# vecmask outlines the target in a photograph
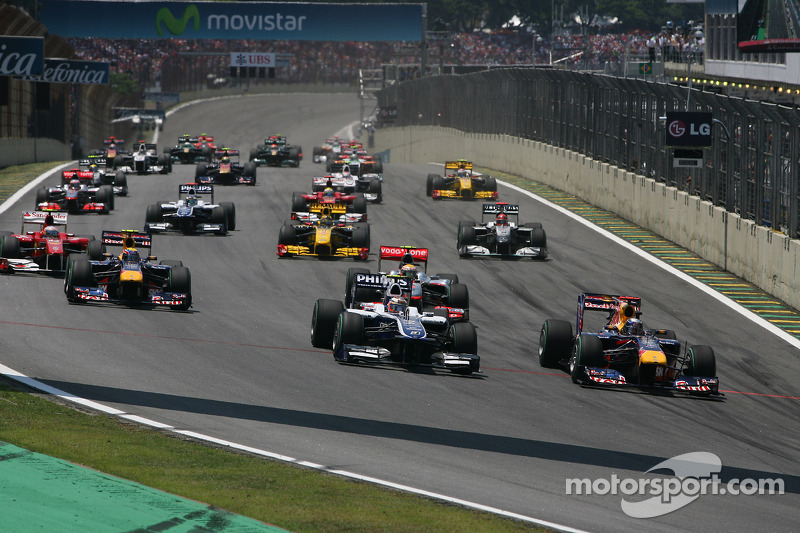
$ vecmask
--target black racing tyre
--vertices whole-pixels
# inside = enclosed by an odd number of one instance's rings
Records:
[[[0,257],[3,257],[7,259],[11,259],[20,258],[20,243],[18,238],[12,235],[8,235],[1,238],[0,241]]]
[[[219,205],[212,208],[211,213],[211,224],[220,224],[222,227],[222,229],[216,233],[220,235],[223,235],[227,233],[227,214],[225,210],[222,206]]]
[[[326,160],[326,172],[329,173],[331,172],[332,165],[335,161],[335,157],[328,157]]]
[[[161,168],[159,172],[161,174],[167,174],[170,170],[170,165],[171,159],[169,155],[165,154],[158,155],[158,164]]]
[[[204,146],[201,150],[201,154],[203,158],[204,158],[206,162],[211,162],[213,159],[214,152],[213,151],[210,147],[206,146]]]
[[[362,344],[364,339],[364,323],[362,314],[343,312],[339,314],[333,336],[333,353],[338,352],[344,344]]]
[[[110,204],[109,210],[115,210],[115,197],[113,187],[112,185],[102,185],[99,190],[105,190],[108,199],[108,203]]]
[[[172,266],[169,273],[169,287],[172,292],[191,294],[191,277],[189,269],[184,266]]]
[[[91,287],[95,286],[95,279],[92,270],[91,264],[87,259],[79,258],[72,261],[71,263],[68,283],[73,287]]]
[[[111,208],[110,201],[108,197],[108,191],[101,187],[95,194],[94,202],[95,202],[104,204],[104,208],[101,214],[108,214]]]
[[[545,232],[543,228],[534,228],[531,233],[531,246],[536,247],[543,248],[547,246],[546,236]]]
[[[298,147],[290,147],[288,151],[288,158],[296,161],[297,162],[297,166],[299,166],[300,157],[301,151]]]
[[[311,332],[311,342],[314,347],[321,348],[331,348],[332,346],[334,333],[339,315],[344,311],[344,306],[340,301],[328,299],[318,299],[315,303],[312,315]]]
[[[36,207],[38,208],[39,204],[48,202],[49,198],[49,193],[47,188],[41,188],[36,190]]]
[[[288,245],[292,245],[296,244],[297,238],[295,229],[293,225],[284,223],[286,224],[282,225],[279,231],[279,239],[278,244]]]
[[[529,223],[525,223],[523,227],[528,228],[534,229],[535,228],[542,228],[542,223],[538,222],[527,222]]]
[[[683,373],[688,376],[707,377],[716,377],[716,364],[714,351],[710,346],[700,345],[690,347],[687,353],[686,367]]]
[[[477,355],[477,333],[474,325],[468,322],[458,322],[451,325],[450,330],[451,350],[456,353],[470,354]]]
[[[602,341],[595,335],[585,334],[581,334],[576,341],[573,355],[570,362],[570,370],[572,381],[577,384],[580,375],[579,370],[579,366],[597,367],[606,367],[603,352]]]
[[[365,198],[362,193],[357,193],[357,197],[353,200],[352,207],[354,213],[362,213],[362,214],[367,212],[367,203]]]
[[[484,190],[493,192],[497,191],[497,185],[496,180],[494,177],[488,176],[484,178]]]
[[[258,158],[258,150],[254,148],[250,150],[249,159],[251,162]]]
[[[256,178],[257,170],[257,166],[255,162],[248,162],[244,164],[243,171],[243,176],[248,177]]]
[[[449,307],[465,309],[465,310],[469,308],[469,293],[468,288],[465,284],[457,283],[450,283],[447,292],[447,304]]]
[[[146,223],[157,223],[162,221],[163,214],[161,204],[152,204],[147,206],[146,211]]]
[[[472,226],[462,226],[459,230],[457,238],[457,248],[461,249],[460,248],[464,246],[477,244],[477,234],[475,228]]]
[[[358,248],[370,248],[370,237],[368,227],[361,226],[354,228],[352,236],[352,246]]]
[[[460,220],[458,223],[458,227],[459,231],[462,227],[472,227],[477,226],[477,224],[474,220],[470,219],[463,219],[465,220]]]
[[[118,169],[115,173],[114,185],[118,187],[127,187],[127,178],[125,172]]]
[[[443,177],[438,175],[436,175],[432,183],[432,187],[431,191],[436,190],[444,190],[446,185],[445,186],[445,181]],[[437,197],[439,198],[433,198],[435,199],[439,199],[442,197]]]
[[[195,173],[195,178],[207,177],[208,173],[208,168],[206,163],[202,162],[198,162],[196,166]]]
[[[303,212],[307,211],[308,205],[308,201],[302,196],[306,193],[295,191],[297,192],[293,192],[292,199],[292,212]]]
[[[177,260],[165,259],[159,262],[159,265],[161,265],[173,267],[181,267],[183,266],[183,262],[181,260]]]
[[[226,215],[226,220],[227,228],[230,232],[236,229],[236,213],[235,204],[231,202],[221,202],[220,205],[223,209]]]
[[[13,232],[4,230],[1,230],[0,233],[0,239],[4,238],[2,237],[13,235]],[[1,254],[0,254],[1,257],[3,255]]]
[[[459,283],[459,277],[457,274],[451,273],[439,273],[435,276],[440,279],[444,279],[449,280],[453,283]]]
[[[433,185],[434,182],[438,176],[437,174],[432,174],[432,173],[427,175],[426,184],[426,196],[430,197],[432,195]]]
[[[312,151],[313,161],[314,162],[320,162],[318,158],[323,155],[324,155],[324,151],[321,147],[315,146]]]
[[[572,326],[568,321],[550,319],[545,321],[541,328],[538,351],[540,367],[549,368],[557,368],[562,360],[567,359],[575,342],[572,331]]]
[[[373,203],[380,203],[382,200],[382,183],[379,179],[375,178],[370,181],[368,191],[370,194],[374,194],[377,196]]]
[[[104,255],[106,251],[105,245],[101,241],[93,240],[88,242],[87,247],[87,253],[89,259],[95,261],[99,261],[103,260]]]
[[[384,170],[383,167],[383,163],[379,156],[375,156],[373,166],[373,172],[377,173],[382,174]]]

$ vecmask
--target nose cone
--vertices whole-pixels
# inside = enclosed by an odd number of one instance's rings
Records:
[[[666,356],[663,352],[655,350],[641,350],[639,356],[639,364],[642,365],[665,365],[667,362]]]
[[[123,283],[141,283],[143,280],[143,276],[141,271],[123,271],[121,274],[120,281]]]

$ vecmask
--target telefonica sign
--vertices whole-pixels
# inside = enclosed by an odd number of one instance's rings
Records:
[[[44,37],[24,37],[0,36],[0,75],[7,76],[34,76],[42,73],[44,64]]]
[[[110,64],[106,62],[99,62],[51,58],[45,58],[44,72],[38,76],[25,76],[25,80],[58,83],[97,84],[108,84],[109,80]]]
[[[160,39],[179,37],[187,39],[234,39],[337,41],[418,41],[422,40],[424,4],[357,4],[262,2],[169,2],[149,1],[133,2],[78,0],[41,0],[40,19],[51,33],[64,37],[82,37]],[[103,20],[102,24],[87,24],[86,20]]]

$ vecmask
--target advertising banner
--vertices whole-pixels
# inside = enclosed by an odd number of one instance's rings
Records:
[[[666,146],[689,147],[707,147],[712,145],[712,114],[707,112],[666,112]]]
[[[44,67],[44,37],[28,37],[0,36],[0,76],[32,76],[42,74]]]
[[[41,75],[23,77],[30,81],[36,81],[56,83],[99,84],[109,84],[110,63],[104,62],[75,60],[52,58],[45,58],[44,70]]]
[[[231,53],[230,62],[230,67],[276,67],[276,53],[253,53],[235,52]]]
[[[64,37],[84,37],[158,39],[177,37],[184,39],[230,39],[340,41],[421,41],[423,30],[423,4],[355,4],[264,2],[198,2],[55,0],[41,0],[40,19],[51,33]],[[87,23],[87,21],[102,21],[102,23]]]

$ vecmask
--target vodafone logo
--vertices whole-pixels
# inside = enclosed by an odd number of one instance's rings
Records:
[[[686,126],[681,120],[675,120],[669,124],[668,127],[669,134],[674,137],[681,137],[686,131]]]

